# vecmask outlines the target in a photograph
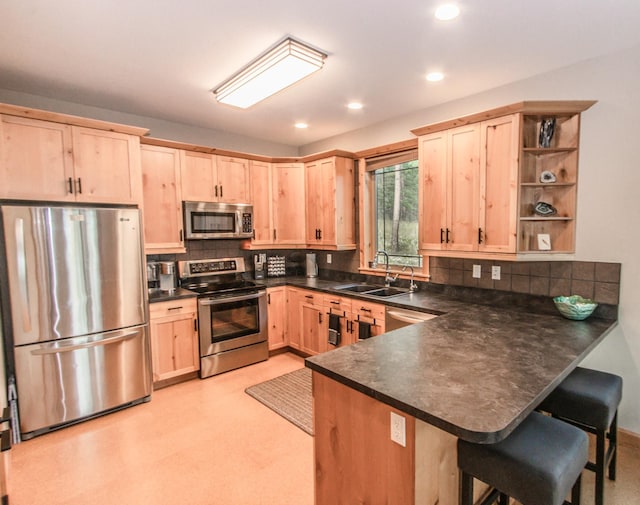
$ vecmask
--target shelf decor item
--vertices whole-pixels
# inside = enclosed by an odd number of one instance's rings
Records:
[[[589,317],[594,311],[598,305],[597,303],[590,299],[586,299],[578,295],[572,295],[570,296],[560,296],[553,298],[554,303],[559,312],[567,319],[576,320],[583,320]]]
[[[539,146],[543,148],[549,148],[555,130],[556,118],[548,118],[542,120],[540,126],[539,142]]]
[[[547,171],[543,171],[540,175],[540,182],[545,183],[554,183],[558,180],[557,179],[554,173],[550,171],[546,170]]]
[[[558,210],[552,205],[542,201],[538,201],[535,205],[533,209],[534,213],[538,215],[546,217],[556,215]]]

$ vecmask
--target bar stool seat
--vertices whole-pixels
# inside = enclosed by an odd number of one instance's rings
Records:
[[[571,425],[534,411],[505,439],[495,444],[477,444],[458,439],[458,465],[461,472],[461,486],[460,505],[473,505],[473,478],[477,478],[495,489],[483,503],[490,503],[499,497],[500,503],[506,505],[510,496],[524,505],[561,505],[570,491],[572,496],[571,505],[580,505],[580,493],[581,473],[588,459],[588,437],[583,431]]]
[[[570,423],[596,435],[596,463],[588,462],[586,468],[596,473],[595,505],[604,505],[604,479],[607,468],[610,480],[615,480],[617,447],[617,412],[622,396],[622,378],[613,374],[585,368],[577,367],[569,375],[540,405],[538,409],[549,413],[554,417]],[[608,438],[609,446],[605,447]]]

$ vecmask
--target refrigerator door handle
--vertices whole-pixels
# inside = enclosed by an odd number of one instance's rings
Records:
[[[15,220],[16,259],[17,273],[18,276],[20,305],[22,317],[23,331],[28,332],[32,331],[32,328],[29,309],[30,305],[27,278],[27,272],[25,246],[24,229],[24,220],[20,218]]]
[[[42,355],[55,354],[99,346],[107,345],[121,341],[127,340],[139,334],[139,332],[135,332],[127,333],[123,335],[89,342],[86,343],[53,348],[37,349],[31,351],[31,355]]]

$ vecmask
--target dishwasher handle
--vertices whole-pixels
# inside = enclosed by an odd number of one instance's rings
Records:
[[[422,322],[426,321],[433,318],[438,316],[430,314],[424,316],[418,316],[408,315],[402,312],[396,311],[388,311],[387,314],[397,320],[411,324]]]

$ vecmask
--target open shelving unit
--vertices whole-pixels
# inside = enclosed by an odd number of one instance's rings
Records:
[[[524,111],[522,115],[521,129],[521,147],[519,181],[518,241],[518,253],[573,253],[575,249],[575,234],[580,126],[580,113],[588,108],[594,102],[576,102],[573,107],[569,101],[565,111],[551,107],[548,113],[542,110],[531,112]],[[555,128],[548,147],[541,147],[540,136],[541,126],[546,119],[555,119]],[[539,202],[544,202],[557,210],[555,214],[546,216],[537,214],[534,209]],[[545,182],[541,179],[543,172],[551,172],[555,177],[555,182]]]

